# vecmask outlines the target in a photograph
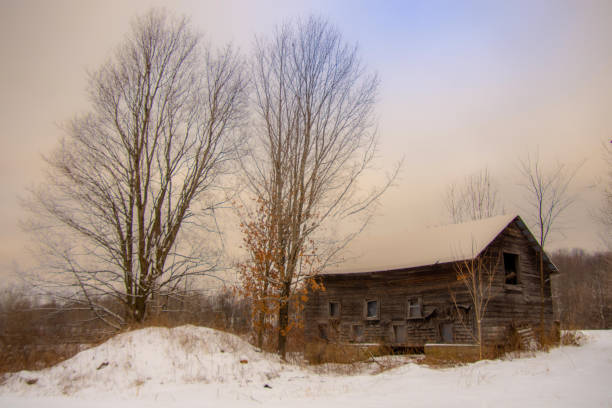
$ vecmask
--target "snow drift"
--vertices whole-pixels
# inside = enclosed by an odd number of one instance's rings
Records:
[[[117,408],[214,406],[235,407],[265,405],[269,407],[335,407],[349,405],[364,407],[445,407],[450,405],[464,407],[484,406],[509,407],[539,406],[572,407],[576,406],[603,407],[612,406],[612,390],[609,385],[612,374],[612,331],[586,331],[587,341],[583,347],[563,347],[504,360],[484,361],[454,368],[434,369],[411,363],[374,375],[363,372],[354,375],[318,374],[310,367],[300,367],[281,362],[275,355],[258,352],[250,345],[236,336],[206,328],[184,326],[172,329],[150,328],[121,334],[98,346],[82,352],[57,366],[36,372],[24,371],[10,375],[0,387],[0,406],[63,408],[88,406]]]
[[[263,383],[277,376],[282,367],[276,356],[257,352],[251,345],[234,335],[207,328],[191,326],[183,326],[172,329],[162,328],[148,328],[120,334],[98,346],[84,351],[54,367],[36,372],[23,371],[10,376],[3,387],[5,391],[31,395],[75,394],[79,395],[99,392],[132,393],[148,383],[163,385],[175,383],[189,384],[194,383],[235,383],[245,385],[254,382]]]

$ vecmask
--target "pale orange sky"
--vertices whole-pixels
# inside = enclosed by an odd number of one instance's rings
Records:
[[[358,42],[364,62],[381,76],[381,89],[378,107],[381,169],[404,155],[406,164],[396,187],[383,198],[379,216],[360,239],[366,249],[368,236],[399,229],[404,230],[448,221],[440,199],[447,184],[487,166],[499,185],[507,212],[521,212],[522,195],[518,187],[518,156],[538,148],[543,159],[551,164],[556,160],[573,163],[586,159],[574,186],[580,197],[561,222],[564,228],[551,237],[551,248],[582,247],[591,250],[600,248],[599,227],[591,215],[601,206],[600,182],[606,173],[602,145],[612,137],[612,1],[414,2],[320,1],[316,2],[252,1],[6,1],[0,2],[0,124],[0,274],[7,276],[13,262],[26,265],[25,238],[17,224],[24,216],[16,197],[25,195],[27,187],[41,180],[45,166],[40,156],[49,152],[63,134],[58,125],[88,108],[86,97],[87,70],[93,70],[109,57],[128,29],[131,18],[151,6],[161,6],[191,17],[194,25],[216,46],[232,40],[248,53],[254,35],[270,33],[276,23],[312,12],[328,17],[350,42]]]

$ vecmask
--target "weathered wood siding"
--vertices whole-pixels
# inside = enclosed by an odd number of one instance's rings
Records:
[[[451,343],[473,343],[475,339],[471,302],[461,281],[457,280],[455,264],[448,263],[410,269],[352,274],[322,275],[322,282],[327,290],[311,294],[305,310],[305,334],[307,343],[324,339],[345,343],[380,343],[398,346],[420,347],[426,343],[443,341],[443,330],[451,334]],[[510,325],[529,324],[536,327],[540,321],[540,281],[537,254],[517,225],[512,222],[489,246],[490,253],[500,254],[493,291],[494,295],[489,303],[483,324],[483,334],[488,342],[500,343],[504,341]],[[519,256],[519,282],[515,285],[506,285],[502,252],[514,253]],[[547,324],[552,323],[552,303],[547,269],[547,283],[545,287],[544,319]],[[378,319],[369,320],[365,318],[365,300],[376,300],[380,303]],[[418,300],[422,302],[422,318],[408,318],[408,300]],[[340,306],[339,317],[329,318],[329,302],[338,302]],[[450,294],[455,293],[458,305],[463,306],[457,309]]]
[[[506,285],[503,257],[498,264],[495,279],[494,297],[490,300],[483,324],[485,341],[497,343],[503,342],[508,334],[508,328],[512,325],[529,325],[533,327],[540,327],[541,310],[544,325],[548,327],[553,324],[553,309],[549,269],[545,267],[544,304],[541,300],[539,264],[539,255],[536,250],[529,242],[516,224],[512,222],[489,246],[489,251],[501,253],[506,252],[518,254],[519,258],[519,282],[515,285]]]
[[[323,280],[326,290],[310,297],[305,310],[305,332],[307,341],[314,341],[320,338],[321,326],[327,326],[328,340],[344,342],[379,343],[407,346],[422,346],[427,342],[441,342],[440,324],[456,322],[457,314],[450,295],[450,288],[459,294],[459,303],[467,304],[461,283],[457,282],[453,264],[446,265],[378,273],[324,276]],[[465,319],[465,326],[457,323],[453,329],[455,342],[468,342],[472,340],[471,332],[471,321],[469,313]],[[379,318],[374,320],[366,320],[364,308],[366,300],[377,300],[379,304]],[[422,318],[408,318],[408,300],[422,301]],[[340,302],[340,316],[336,319],[329,319],[329,301]],[[397,339],[393,326],[398,326],[398,330],[405,330],[405,340]],[[354,336],[353,326],[362,326],[363,336],[359,339]]]

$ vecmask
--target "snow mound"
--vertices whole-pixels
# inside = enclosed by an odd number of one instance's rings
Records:
[[[610,379],[612,372],[612,330],[581,332],[587,339],[582,347],[567,346],[552,349],[548,352],[535,352],[504,360],[484,361],[451,368],[435,369],[411,363],[373,375],[359,371],[355,365],[346,365],[351,372],[344,375],[314,371],[312,367],[300,367],[282,363],[277,356],[259,352],[238,337],[206,328],[184,326],[172,329],[152,328],[122,334],[97,347],[82,352],[73,358],[46,370],[12,374],[0,388],[0,407],[26,408],[43,406],[49,408],[80,408],[84,406],[95,408],[124,408],[242,407],[265,406],[271,408],[333,408],[349,405],[363,407],[473,407],[477,406],[516,407],[595,407],[612,406]]]
[[[282,366],[277,356],[259,352],[255,348],[235,335],[207,328],[191,326],[182,326],[174,328],[147,328],[117,335],[101,345],[84,351],[53,367],[36,372],[24,371],[11,375],[4,385],[5,391],[17,394],[38,395],[53,395],[59,393],[66,395],[85,395],[105,391],[131,394],[143,386],[198,383],[229,383],[245,385],[255,382],[263,384],[273,378],[278,377]]]

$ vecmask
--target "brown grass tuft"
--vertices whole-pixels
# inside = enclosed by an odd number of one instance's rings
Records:
[[[561,334],[561,345],[570,346],[582,346],[586,341],[586,336],[582,332],[578,331],[563,331]]]

